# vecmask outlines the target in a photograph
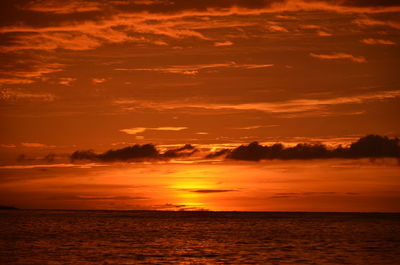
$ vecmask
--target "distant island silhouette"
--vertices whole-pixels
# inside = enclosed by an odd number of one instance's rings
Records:
[[[0,210],[18,210],[18,208],[12,206],[8,206],[0,205]]]

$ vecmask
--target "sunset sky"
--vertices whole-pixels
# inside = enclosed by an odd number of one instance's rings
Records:
[[[1,0],[0,23],[0,157],[3,175],[11,176],[29,174],[10,170],[20,154],[34,158],[51,153],[67,156],[76,150],[93,149],[99,152],[131,145],[152,143],[163,148],[190,143],[211,151],[256,141],[264,143],[281,143],[318,142],[330,145],[347,144],[367,134],[377,134],[393,137],[400,136],[400,87],[399,83],[400,55],[400,5],[397,1],[357,0],[327,1],[301,0],[8,0]],[[311,196],[309,192],[323,196],[361,192],[335,187],[331,190],[319,185],[287,190],[282,187],[267,196]],[[399,182],[392,179],[398,172],[397,166],[385,175],[389,180],[379,192],[392,188],[396,195],[371,208],[376,210],[388,200],[394,205],[399,199]],[[203,196],[211,188],[222,193],[241,190],[237,187],[187,187],[177,187]],[[18,190],[8,196],[17,198],[19,194],[41,190],[36,186]],[[78,195],[82,198],[118,198],[124,201],[130,196],[113,193],[111,197],[89,197],[95,195]],[[10,199],[9,204],[40,208],[40,203],[29,205]],[[299,204],[295,206],[273,207],[268,209],[306,209]],[[236,209],[234,203],[228,207],[211,204],[212,209]],[[172,164],[154,167],[159,170],[178,166]],[[164,204],[180,201],[166,200],[154,202]],[[216,174],[220,167],[206,167]],[[252,210],[267,209],[252,205]],[[248,174],[257,174],[258,166]],[[62,174],[72,174],[70,167]],[[131,198],[147,198],[148,194]],[[73,203],[65,208],[78,207]],[[92,174],[103,167],[99,165]]]

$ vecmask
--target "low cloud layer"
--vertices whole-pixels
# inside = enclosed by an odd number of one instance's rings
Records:
[[[367,135],[352,143],[346,147],[340,145],[334,148],[330,148],[323,144],[314,144],[300,143],[292,147],[286,147],[279,143],[265,146],[255,142],[232,149],[223,149],[207,154],[203,159],[211,159],[223,157],[234,160],[257,161],[271,159],[280,159],[284,160],[297,159],[317,159],[340,158],[350,159],[359,158],[378,158],[387,157],[400,158],[400,139],[377,135]],[[149,144],[143,145],[135,145],[127,147],[121,149],[111,150],[98,154],[91,150],[75,151],[70,157],[72,161],[86,160],[106,162],[129,161],[160,160],[166,160],[189,157],[198,152],[197,148],[189,144],[162,152],[157,149],[155,145]]]
[[[322,144],[298,144],[293,147],[285,147],[281,144],[276,144],[268,146],[261,145],[257,142],[254,142],[248,145],[242,145],[230,151],[226,158],[237,160],[257,161],[265,159],[315,159],[338,158],[364,158],[369,157],[373,158],[386,157],[391,157],[400,158],[400,141],[397,137],[391,139],[385,136],[373,135],[369,135],[359,139],[358,141],[354,142],[348,147],[342,147],[340,144],[338,147],[331,149]]]
[[[87,160],[92,161],[112,162],[123,161],[132,161],[155,160],[167,160],[171,159],[184,157],[188,157],[199,151],[191,145],[185,145],[181,148],[171,149],[166,151],[162,153],[157,149],[155,145],[149,144],[144,145],[134,145],[119,149],[112,149],[100,154],[95,153],[93,150],[88,150],[76,151],[72,153],[70,157],[71,161]]]

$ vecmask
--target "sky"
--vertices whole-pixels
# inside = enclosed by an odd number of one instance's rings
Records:
[[[0,158],[2,167],[9,167],[28,157],[34,159],[50,153],[60,154],[67,158],[73,151],[91,149],[100,152],[136,144],[154,144],[163,149],[189,144],[213,151],[252,142],[295,144],[301,142],[323,143],[329,145],[348,144],[368,134],[377,134],[392,137],[400,136],[400,92],[398,72],[400,65],[400,5],[397,1],[357,0],[192,0],[35,0],[2,0],[0,12]],[[30,164],[40,164],[44,161],[31,160]],[[297,191],[280,191],[280,193],[302,193]],[[10,168],[3,168],[2,175],[6,174]],[[311,188],[303,192],[316,192]]]

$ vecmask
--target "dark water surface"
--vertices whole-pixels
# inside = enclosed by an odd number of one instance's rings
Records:
[[[104,211],[34,211],[6,210],[0,212],[0,264],[386,264],[400,264],[400,214],[344,213],[263,213],[229,212],[178,212]]]

